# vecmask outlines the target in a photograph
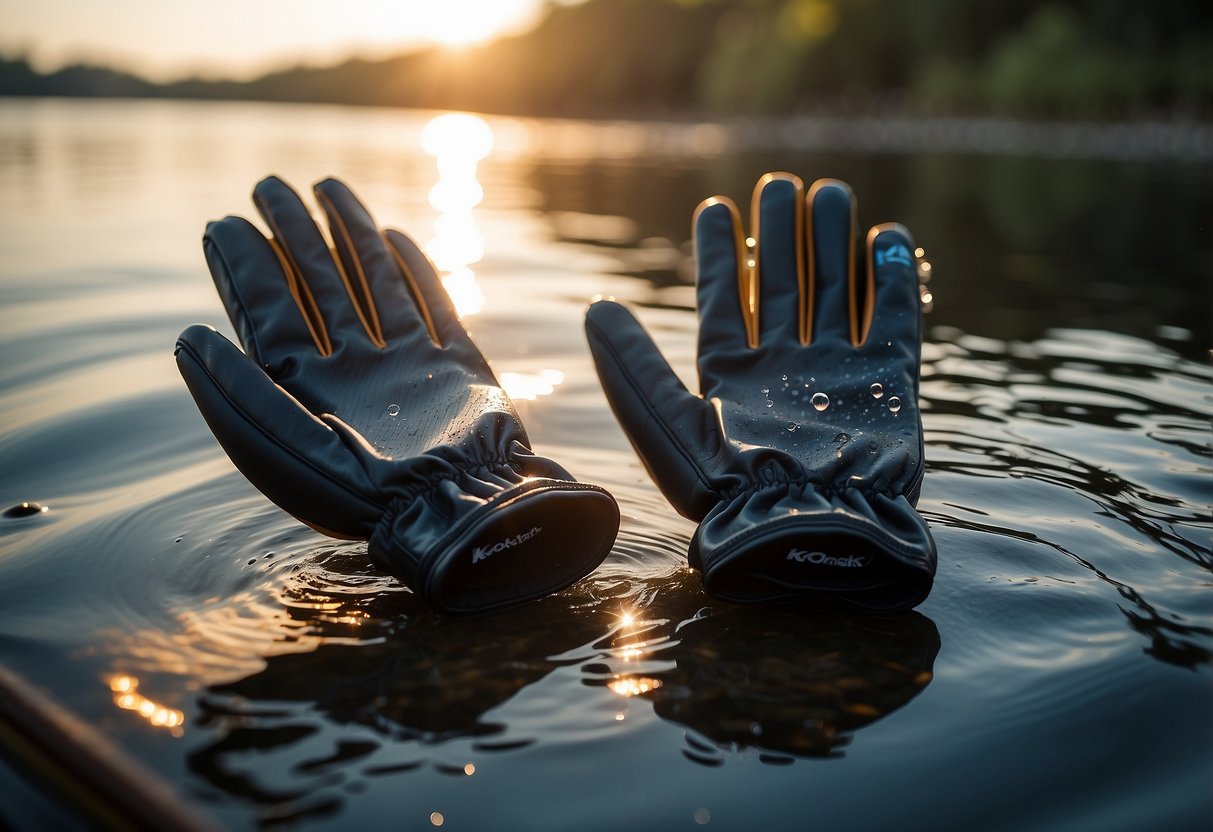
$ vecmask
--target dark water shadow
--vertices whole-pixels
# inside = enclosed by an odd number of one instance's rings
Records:
[[[399,592],[363,608],[372,616],[359,629],[376,631],[381,637],[341,643],[331,622],[319,621],[330,639],[312,651],[269,656],[262,670],[230,683],[211,685],[198,699],[199,714],[193,723],[217,738],[189,754],[188,769],[220,793],[256,805],[263,825],[336,812],[343,801],[331,789],[362,790],[369,779],[431,766],[445,774],[442,764],[428,760],[425,748],[460,739],[473,739],[472,750],[487,753],[511,751],[534,743],[534,738],[502,738],[509,726],[484,715],[555,670],[578,662],[559,655],[593,640],[602,630],[601,616],[564,598],[549,598],[518,610],[471,618],[443,618],[428,612],[409,594]],[[284,772],[266,770],[269,759],[283,760]],[[371,759],[377,750],[401,743],[390,754]],[[307,615],[299,606],[290,615]]]
[[[917,612],[888,615],[865,615],[842,612],[823,602],[817,605],[732,607],[713,612],[705,610],[679,623],[641,630],[630,637],[626,628],[613,640],[611,661],[584,665],[585,683],[639,696],[651,703],[657,716],[690,729],[682,753],[695,763],[720,766],[728,753],[755,748],[765,764],[788,764],[796,758],[841,757],[857,731],[905,706],[930,684],[941,640],[934,622]],[[653,668],[633,670],[632,661]],[[631,643],[653,647],[632,648]]]

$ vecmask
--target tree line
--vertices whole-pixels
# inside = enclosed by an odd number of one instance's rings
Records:
[[[530,32],[461,50],[434,47],[379,60],[350,59],[334,66],[294,66],[245,82],[193,79],[160,84],[109,68],[79,65],[39,74],[23,56],[0,60],[0,95],[130,96],[322,102],[478,110],[486,112],[584,117],[839,114],[891,111],[915,114],[989,114],[1033,118],[1213,118],[1213,4],[1203,0],[1175,0],[1149,4],[1134,0],[833,0],[590,0],[575,4],[550,0],[542,21]]]

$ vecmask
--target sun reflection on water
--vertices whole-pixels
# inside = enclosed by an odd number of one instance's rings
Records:
[[[654,689],[661,684],[658,680],[639,678],[622,677],[610,683],[609,687],[618,694],[631,696]],[[642,640],[633,640],[614,648],[611,653],[626,663],[638,662],[648,655],[650,647]],[[620,613],[618,621],[623,635],[630,639],[639,639],[640,635],[632,629],[638,624],[636,616],[632,610],[625,610]],[[642,691],[635,685],[643,687]]]
[[[467,113],[447,113],[431,119],[421,131],[421,144],[425,152],[436,159],[438,180],[429,193],[429,203],[439,214],[434,223],[435,235],[424,247],[441,274],[443,283],[461,317],[477,314],[483,306],[485,299],[471,266],[483,259],[485,251],[484,238],[472,211],[484,199],[484,190],[477,177],[477,164],[489,155],[495,145],[492,130],[483,119]]]
[[[662,683],[659,679],[647,677],[619,677],[608,683],[608,687],[616,694],[629,698],[638,695],[650,692],[660,687]]]
[[[620,659],[626,662],[638,661],[646,655],[646,652],[641,646],[629,646],[619,649],[617,654]]]
[[[499,373],[499,380],[503,388],[512,400],[534,400],[542,396],[551,395],[556,387],[564,381],[564,373],[558,370],[550,369],[544,369],[536,373],[504,372]]]
[[[121,674],[110,677],[109,684],[115,705],[122,709],[136,712],[154,726],[168,728],[173,736],[180,737],[183,733],[184,715],[181,711],[164,706],[138,693],[138,679],[132,675]]]

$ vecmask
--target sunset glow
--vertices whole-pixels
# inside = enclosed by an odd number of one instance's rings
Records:
[[[524,31],[541,19],[545,11],[540,0],[412,0],[406,4],[387,0],[345,0],[338,13],[325,0],[265,0],[252,4],[238,0],[210,0],[204,5],[190,2],[158,3],[151,0],[112,0],[104,4],[83,0],[44,0],[5,8],[5,30],[0,35],[0,50],[27,52],[37,67],[45,72],[79,60],[111,65],[161,81],[196,75],[244,80],[300,63],[329,64],[355,58],[374,60],[436,44],[453,50]]]
[[[431,0],[402,7],[402,23],[406,23],[410,30],[430,40],[452,47],[464,46],[486,41],[523,23],[535,10],[535,3],[530,0]]]

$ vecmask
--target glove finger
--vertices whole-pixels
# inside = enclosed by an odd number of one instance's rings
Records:
[[[758,183],[752,200],[751,228],[757,243],[754,272],[758,298],[758,316],[761,345],[778,340],[801,343],[805,316],[802,298],[807,297],[807,278],[805,266],[804,221],[804,188],[800,178],[788,173],[767,173]]]
[[[389,229],[383,234],[400,274],[420,306],[426,310],[428,323],[439,344],[453,353],[465,366],[475,368],[496,386],[497,382],[489,366],[461,323],[458,313],[433,264],[410,237],[394,229]]]
[[[294,278],[294,274],[281,252],[244,218],[228,217],[208,224],[203,237],[204,253],[216,287],[246,353],[271,375],[276,375],[286,357],[317,349],[322,355],[331,351],[325,330],[310,292]]]
[[[295,274],[310,290],[326,326],[335,351],[344,344],[375,339],[364,310],[360,307],[357,294],[343,270],[336,261],[314,220],[296,192],[276,176],[270,176],[258,183],[254,190],[253,200]]]
[[[812,316],[811,340],[829,339],[855,343],[853,333],[857,332],[852,301],[856,268],[856,209],[854,196],[849,186],[838,180],[823,179],[814,183],[808,194],[809,282],[812,293],[810,305]]]
[[[177,365],[202,415],[237,468],[269,499],[308,525],[334,537],[367,539],[384,508],[373,496],[376,492],[362,465],[337,434],[299,404],[223,336],[207,326],[195,325],[182,332],[176,350]]]
[[[913,254],[914,243],[908,229],[896,223],[887,223],[872,227],[867,236],[867,263],[870,286],[869,296],[875,299],[868,306],[863,336],[865,341],[885,343],[890,342],[912,351],[912,359],[917,363],[918,347],[921,337],[921,304],[916,267]]]
[[[424,338],[439,341],[424,300],[413,293],[402,278],[401,270],[385,244],[384,239],[369,212],[345,184],[330,177],[312,187],[318,202],[327,217],[335,249],[376,343],[383,347],[387,342]]]
[[[714,395],[717,382],[727,374],[726,366],[746,357],[758,343],[757,321],[753,313],[754,304],[751,268],[743,259],[746,255],[739,214],[735,204],[725,197],[713,197],[700,204],[693,217],[693,233],[697,274],[697,300],[699,315],[698,363],[701,392],[706,396]]]
[[[591,305],[586,316],[586,333],[599,376],[612,409],[655,482],[680,514],[697,521],[722,499],[713,486],[710,461],[718,456],[720,445],[713,410],[707,402],[689,393],[658,350],[647,332],[627,309],[611,301],[601,301]]]

